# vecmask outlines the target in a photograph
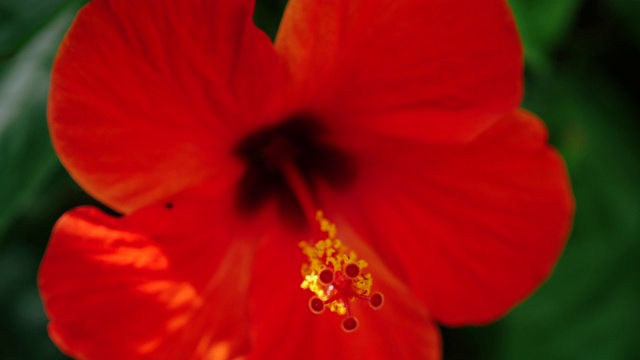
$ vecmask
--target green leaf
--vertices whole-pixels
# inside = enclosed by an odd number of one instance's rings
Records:
[[[640,150],[637,143],[638,126],[635,121],[640,115],[632,100],[611,81],[595,72],[581,73],[566,72],[544,79],[538,79],[529,90],[525,105],[539,114],[548,122],[555,143],[564,154],[572,177],[577,206],[574,229],[565,252],[550,280],[534,295],[501,322],[502,333],[499,359],[623,359],[640,358],[638,347],[638,333],[633,330],[640,321],[640,286],[637,260],[640,255],[640,201]]]
[[[508,0],[516,19],[525,50],[526,63],[535,71],[542,72],[548,71],[551,64],[550,56],[557,46],[561,44],[572,27],[583,0]]]
[[[550,129],[551,141],[564,155],[571,177],[577,207],[572,234],[552,276],[539,290],[500,321],[490,326],[477,328],[445,329],[445,359],[484,359],[499,360],[570,359],[613,360],[640,359],[639,335],[635,330],[640,322],[640,273],[637,262],[640,257],[640,147],[638,141],[640,112],[634,99],[594,65],[591,71],[566,70],[532,79],[528,83],[524,107],[540,115]]]
[[[640,47],[640,1],[636,0],[611,0],[604,3],[609,6],[609,7],[613,14],[613,17],[619,25],[622,25],[628,33],[629,37],[636,45],[636,47]]]
[[[11,222],[20,212],[23,205],[51,176],[60,166],[50,143],[46,120],[46,105],[51,63],[60,41],[78,8],[78,4],[53,11],[50,19],[38,34],[22,45],[11,58],[0,64],[0,242],[3,238],[2,233]]]
[[[286,0],[257,0],[253,19],[257,26],[267,33],[272,40],[275,39],[282,15],[287,2]]]
[[[68,1],[62,0],[49,0],[45,1],[39,0],[0,0],[0,62],[14,56],[22,48],[35,37],[42,33],[44,28],[48,26],[53,14],[63,9]]]

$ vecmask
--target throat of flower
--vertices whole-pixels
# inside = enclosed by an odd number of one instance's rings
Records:
[[[318,210],[313,197],[301,175],[290,162],[284,162],[282,166],[282,171],[304,214],[310,228],[316,223],[320,228],[310,233],[315,234],[320,238],[300,242],[299,245],[308,261],[302,265],[301,270],[303,280],[300,286],[304,289],[309,290],[313,293],[308,303],[309,309],[316,314],[321,314],[327,309],[344,317],[341,324],[342,329],[346,332],[353,332],[358,328],[359,322],[352,310],[354,303],[363,302],[376,311],[383,306],[385,296],[380,292],[371,292],[373,281],[372,274],[366,271],[368,264],[364,259],[360,259],[357,254],[338,238],[336,225],[325,218],[323,212]]]

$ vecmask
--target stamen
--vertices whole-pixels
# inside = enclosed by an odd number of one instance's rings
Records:
[[[367,302],[370,308],[377,310],[382,307],[384,300],[382,293],[376,291],[370,296],[373,280],[371,274],[364,271],[368,264],[362,259],[358,259],[357,254],[336,237],[337,231],[336,226],[325,218],[322,212],[318,210],[316,217],[321,231],[327,237],[312,244],[304,241],[299,244],[303,252],[308,258],[308,263],[303,264],[301,272],[304,279],[300,288],[308,289],[314,293],[309,302],[309,307],[314,314],[321,314],[327,307],[330,311],[346,316],[341,326],[345,332],[355,331],[359,325],[357,318],[352,315],[351,303],[359,299]]]

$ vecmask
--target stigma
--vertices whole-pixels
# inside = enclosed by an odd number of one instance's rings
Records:
[[[308,262],[302,265],[301,271],[303,278],[300,288],[310,290],[313,294],[310,298],[308,303],[310,311],[316,314],[321,314],[327,309],[344,317],[340,327],[346,332],[353,332],[358,328],[359,322],[352,312],[352,305],[357,302],[368,304],[371,309],[378,310],[383,306],[384,300],[383,294],[379,292],[372,292],[373,276],[366,271],[368,264],[364,259],[359,259],[357,254],[336,237],[337,231],[335,224],[324,218],[323,211],[316,211],[316,219],[324,238],[312,243],[303,241],[299,243],[303,253],[308,257]]]

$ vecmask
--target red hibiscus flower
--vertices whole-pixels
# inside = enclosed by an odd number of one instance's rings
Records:
[[[562,249],[570,225],[573,203],[565,168],[559,155],[548,145],[545,127],[534,115],[518,109],[522,90],[522,52],[512,16],[504,0],[290,0],[274,44],[252,22],[253,0],[94,0],[81,10],[61,46],[53,69],[49,114],[52,141],[64,165],[84,189],[123,216],[110,216],[91,206],[73,209],[56,224],[38,276],[52,339],[67,355],[90,359],[156,359],[297,358],[433,359],[441,356],[437,322],[448,325],[481,324],[497,319],[539,286],[549,274]]]

